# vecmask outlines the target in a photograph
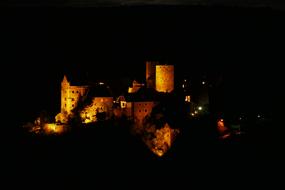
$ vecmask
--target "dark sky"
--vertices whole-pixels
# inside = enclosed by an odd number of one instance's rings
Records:
[[[28,106],[34,112],[47,108],[55,111],[59,105],[59,89],[63,74],[69,71],[77,73],[87,73],[97,79],[116,79],[126,77],[132,78],[145,76],[144,60],[155,59],[170,63],[175,64],[177,76],[197,76],[206,72],[212,75],[221,75],[225,77],[226,95],[231,100],[242,98],[245,105],[251,102],[262,107],[261,102],[268,103],[272,97],[275,67],[272,57],[272,38],[275,34],[272,29],[272,17],[275,13],[269,8],[234,8],[203,6],[193,7],[137,7],[121,8],[115,7],[101,8],[51,8],[46,7],[38,8],[9,8],[1,12],[4,26],[2,34],[4,49],[2,62],[6,67],[2,70],[5,83],[12,92],[17,92],[21,94],[19,113],[23,113]],[[10,93],[17,98],[20,94]],[[57,102],[52,108],[53,102]]]
[[[34,5],[55,6],[53,5],[60,6],[107,6],[130,5],[146,5],[144,4],[151,5],[155,4],[164,5],[211,5],[216,4],[230,6],[234,5],[235,6],[266,6],[275,8],[280,9],[284,9],[284,2],[280,0],[21,0],[23,1],[17,0],[5,0],[0,2],[5,5],[14,5],[29,6]]]

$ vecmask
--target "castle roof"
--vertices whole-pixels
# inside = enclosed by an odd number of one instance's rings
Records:
[[[128,93],[126,96],[126,101],[131,102],[150,101],[157,101],[159,98],[159,94],[155,89],[151,88],[142,87],[135,93]]]
[[[87,96],[92,97],[113,97],[113,94],[109,86],[102,82],[97,83],[89,84],[90,85],[89,90]]]

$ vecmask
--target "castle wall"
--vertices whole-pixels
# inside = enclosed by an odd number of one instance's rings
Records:
[[[87,90],[88,90],[88,86],[78,86],[62,85],[62,89],[61,94],[62,94],[61,101],[61,111],[62,113],[67,112],[67,114],[71,114],[71,112],[77,105],[80,97],[84,96],[85,95]]]
[[[80,115],[83,122],[85,123],[96,122],[97,120],[96,114],[99,113],[106,113],[106,119],[110,117],[112,113],[113,101],[113,97],[95,97],[93,100],[91,105],[87,106],[82,110]]]
[[[155,104],[156,103],[152,101],[150,102],[134,102],[133,105],[133,111],[135,123],[142,124],[144,118],[152,112],[152,108],[153,108]]]
[[[125,107],[126,112],[126,116],[129,118],[132,118],[133,117],[132,113],[133,114],[132,112],[133,108],[133,103],[131,102],[127,102],[126,105],[126,109]]]
[[[158,92],[162,92],[169,93],[173,91],[174,89],[174,66],[172,65],[156,65],[156,81],[155,79],[156,85],[156,89]]]

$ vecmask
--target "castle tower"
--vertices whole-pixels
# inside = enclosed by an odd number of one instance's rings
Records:
[[[156,70],[155,87],[158,92],[162,92],[169,93],[173,91],[174,89],[174,66],[172,65],[156,65]]]
[[[66,75],[65,74],[61,84],[61,113],[63,113],[67,111],[66,108],[66,97],[68,97],[68,89],[70,85],[70,84],[67,79]]]
[[[147,88],[155,88],[155,73],[156,65],[159,64],[158,62],[148,61],[146,63],[146,78]]]

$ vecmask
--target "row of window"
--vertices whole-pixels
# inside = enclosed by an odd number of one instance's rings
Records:
[[[78,95],[79,91],[72,91],[72,93],[77,93]],[[67,93],[67,91],[64,92]]]
[[[139,103],[139,106],[143,105],[143,104]],[[144,104],[146,107],[147,105],[147,103]]]
[[[144,110],[139,110],[139,112],[142,112]],[[147,112],[146,108],[145,111],[146,112]]]
[[[73,107],[76,105],[72,104],[72,108]],[[66,105],[65,103],[65,107],[66,109]]]

